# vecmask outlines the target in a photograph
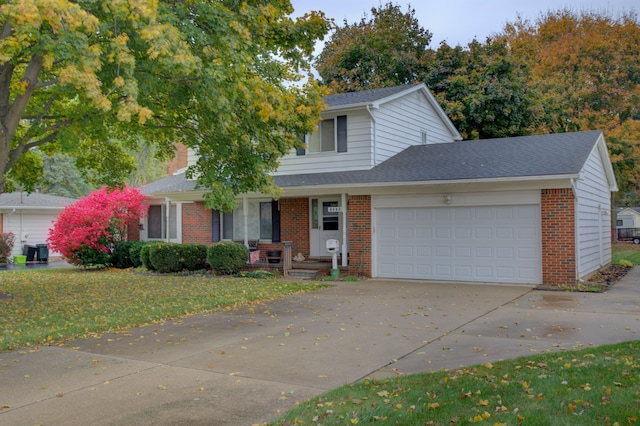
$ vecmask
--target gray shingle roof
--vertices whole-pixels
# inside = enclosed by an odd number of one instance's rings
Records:
[[[601,134],[601,130],[581,132],[468,141],[439,144],[414,146],[410,147],[370,170],[350,171],[339,173],[318,173],[275,176],[275,183],[284,188],[291,187],[327,185],[348,185],[386,183],[420,182],[502,178],[518,178],[565,175],[577,175],[582,169]],[[184,174],[179,174],[154,182],[142,188],[144,194],[190,191],[196,189],[196,181],[187,180]]]
[[[315,185],[385,183],[502,178],[511,178],[578,174],[582,168],[601,134],[600,131],[581,132],[494,139],[467,141],[439,144],[415,146],[410,147],[370,170],[339,173],[325,173],[279,176],[275,178],[277,184],[282,187],[291,187],[305,185]]]
[[[78,201],[77,199],[70,198],[38,193],[13,192],[0,194],[0,208],[42,208],[46,209],[49,208],[53,209],[65,207]]]
[[[409,84],[411,85],[406,85],[390,87],[378,89],[353,92],[332,95],[323,97],[329,108],[350,105],[355,105],[371,103],[399,93],[418,85],[419,84]]]

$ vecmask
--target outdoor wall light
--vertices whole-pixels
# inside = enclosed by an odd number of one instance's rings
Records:
[[[450,204],[452,200],[451,195],[447,194],[443,196],[443,199],[446,204]]]

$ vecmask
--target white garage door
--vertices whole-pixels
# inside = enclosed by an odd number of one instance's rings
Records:
[[[540,215],[538,205],[522,205],[518,206],[448,207],[414,208],[380,208],[375,211],[376,268],[378,277],[441,280],[539,284],[541,280]]]

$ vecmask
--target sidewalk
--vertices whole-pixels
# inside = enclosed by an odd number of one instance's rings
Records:
[[[200,425],[250,425],[268,421],[292,407],[295,403],[334,388],[367,377],[383,377],[476,364],[514,356],[640,339],[640,268],[636,268],[605,294],[543,292],[524,286],[490,285],[377,280],[340,283],[335,287],[273,301],[260,306],[193,317],[70,343],[68,347],[48,347],[0,354],[0,424],[7,425]]]

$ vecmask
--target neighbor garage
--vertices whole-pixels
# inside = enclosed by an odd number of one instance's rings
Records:
[[[374,212],[375,263],[378,277],[454,281],[538,284],[542,279],[540,214],[539,195],[535,192],[507,196],[523,204],[511,205],[454,205],[478,203],[483,197],[485,202],[497,202],[506,196],[498,194],[486,194],[480,197],[476,194],[445,194],[422,198],[408,197],[374,197]],[[414,206],[421,201],[428,206]]]

